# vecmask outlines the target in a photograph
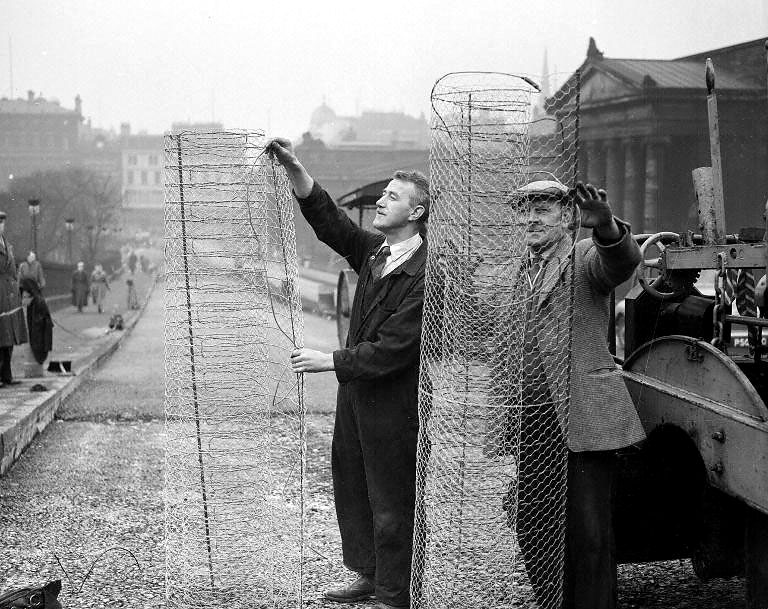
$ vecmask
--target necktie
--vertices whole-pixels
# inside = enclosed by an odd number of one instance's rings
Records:
[[[381,248],[374,258],[371,264],[371,274],[374,280],[377,281],[381,278],[381,274],[385,265],[386,261],[390,254],[390,247],[385,245],[385,246]]]
[[[543,273],[545,264],[545,260],[541,257],[535,257],[531,259],[528,271],[528,276],[529,286],[532,294],[534,294],[538,291],[543,279]]]

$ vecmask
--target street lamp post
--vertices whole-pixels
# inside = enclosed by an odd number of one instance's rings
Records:
[[[28,202],[31,219],[32,239],[32,251],[39,256],[37,238],[37,218],[40,212],[40,199],[30,199]]]
[[[72,236],[74,228],[75,218],[67,218],[65,221],[65,225],[68,237],[67,252],[67,259],[69,264],[71,265],[73,261],[72,258]]]

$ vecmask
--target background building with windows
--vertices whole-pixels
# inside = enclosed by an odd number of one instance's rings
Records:
[[[715,66],[724,185],[727,232],[734,233],[744,226],[763,226],[762,212],[768,193],[768,102],[766,91],[764,38],[673,59],[606,58],[591,38],[586,59],[579,69],[580,87],[580,178],[605,186],[617,214],[627,219],[636,233],[696,229],[698,221],[691,172],[694,168],[711,165],[705,78],[705,61],[710,56]],[[556,115],[559,109],[575,101],[564,96],[547,104],[547,110]],[[572,84],[575,74],[561,91]]]
[[[81,125],[83,120],[81,99],[78,95],[74,101],[74,109],[64,108],[57,99],[47,99],[28,90],[26,98],[0,99],[0,190],[6,190],[13,177],[27,175],[40,170],[65,168],[77,162]]]

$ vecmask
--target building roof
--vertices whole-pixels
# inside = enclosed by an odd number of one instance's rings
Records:
[[[163,150],[164,146],[164,135],[139,134],[135,135],[124,136],[122,139],[122,146],[123,150]]]
[[[704,87],[704,66],[701,61],[679,60],[659,60],[604,58],[591,65],[599,65],[599,69],[608,72],[631,85],[639,87],[654,86],[667,89],[700,89]],[[728,70],[716,67],[716,89],[721,90],[741,90],[758,88],[761,86],[746,74],[735,74]]]
[[[48,100],[39,97],[31,100],[20,98],[10,99],[4,97],[0,99],[0,113],[27,114],[78,114],[75,110],[62,107],[58,100]]]

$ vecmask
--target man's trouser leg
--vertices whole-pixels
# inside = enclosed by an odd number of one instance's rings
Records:
[[[332,449],[332,470],[335,505],[342,543],[342,551],[344,563],[347,568],[373,578],[375,574],[376,566],[373,526],[373,515],[371,511],[368,496],[368,488],[359,436],[356,412],[348,396],[347,387],[339,386]]]
[[[360,436],[373,521],[373,527],[376,562],[375,586],[377,599],[393,606],[408,606],[413,542],[416,476],[416,451],[418,427],[416,399],[408,405],[397,408],[365,408],[365,412],[360,416]]]
[[[568,470],[568,565],[564,608],[569,609],[615,609],[617,600],[616,565],[612,518],[612,497],[617,468],[616,454],[612,451],[598,451],[594,452],[569,453]]]
[[[567,457],[562,433],[553,404],[540,401],[531,401],[532,405],[523,407],[520,417],[520,455],[518,467],[517,506],[517,535],[527,572],[540,609],[560,609],[565,552],[565,518]]]

